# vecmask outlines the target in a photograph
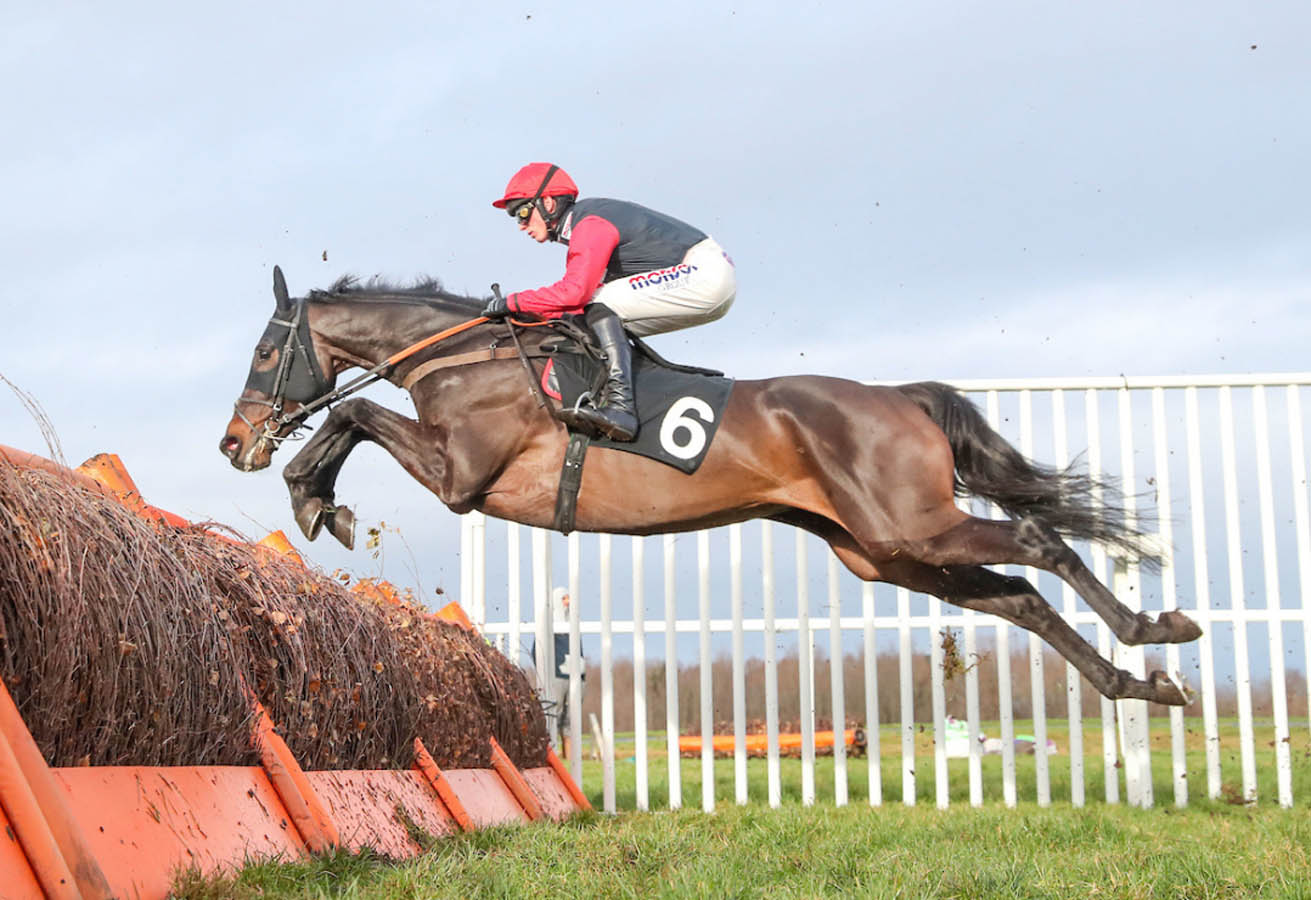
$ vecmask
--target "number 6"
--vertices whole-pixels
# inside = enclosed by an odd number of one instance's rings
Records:
[[[688,413],[696,413],[700,420],[709,423],[714,421],[714,412],[710,405],[699,398],[692,396],[686,396],[679,399],[671,406],[661,422],[659,438],[662,448],[673,457],[684,460],[692,459],[702,452],[707,442],[707,435],[704,425],[696,418],[691,417]],[[677,440],[676,433],[680,428],[687,431],[686,441],[681,443]]]

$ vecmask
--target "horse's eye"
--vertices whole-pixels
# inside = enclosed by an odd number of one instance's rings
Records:
[[[266,361],[270,359],[273,353],[272,348],[262,346],[257,348],[256,352],[257,358],[261,361]]]

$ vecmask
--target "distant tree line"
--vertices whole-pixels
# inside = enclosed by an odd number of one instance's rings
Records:
[[[999,720],[998,667],[995,651],[985,648],[971,661],[949,655],[944,670],[947,715],[966,718],[966,667],[977,668],[981,720]],[[884,724],[901,721],[900,657],[897,653],[885,652],[876,655],[879,721]],[[688,735],[701,733],[700,664],[681,664],[678,668],[678,700],[680,731]],[[795,728],[800,719],[799,659],[795,650],[778,660],[779,716],[785,728]],[[1045,647],[1042,669],[1047,717],[1067,719],[1067,667],[1063,658]],[[865,724],[865,680],[863,655],[850,653],[842,659],[844,704],[848,725]],[[731,731],[733,719],[732,660],[723,654],[712,662],[713,715],[717,733]],[[1027,645],[1010,649],[1012,707],[1015,718],[1033,718],[1030,662]],[[615,730],[633,731],[633,662],[627,658],[614,661],[613,670]],[[932,722],[931,656],[918,652],[911,659],[911,691],[915,722]],[[666,720],[666,673],[663,659],[646,664],[647,729],[664,730]],[[745,665],[746,715],[748,722],[765,720],[765,665],[761,658],[749,658]],[[816,647],[813,688],[815,714],[822,727],[831,727],[832,697],[829,657]],[[1303,672],[1289,671],[1286,680],[1289,715],[1294,720],[1304,719],[1307,711],[1307,683]],[[583,695],[584,730],[589,712],[601,716],[601,672],[589,659]],[[1252,683],[1254,716],[1266,718],[1273,714],[1269,679]],[[1237,716],[1236,690],[1231,682],[1217,687],[1217,707],[1221,717]],[[1082,678],[1082,716],[1099,718],[1101,696]],[[1165,669],[1164,659],[1148,654],[1147,669]],[[1200,701],[1183,709],[1186,717],[1202,716]],[[1166,715],[1167,707],[1152,706],[1151,715]],[[1191,688],[1198,689],[1198,675],[1190,673]]]

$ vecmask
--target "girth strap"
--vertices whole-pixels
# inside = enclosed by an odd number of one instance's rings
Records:
[[[434,359],[421,364],[404,377],[401,387],[407,391],[426,376],[441,369],[500,359],[516,358],[520,352],[514,347],[489,347],[478,350]]]
[[[574,528],[577,497],[580,489],[586,452],[591,440],[586,434],[571,433],[562,468],[555,510],[554,528],[567,536]]]

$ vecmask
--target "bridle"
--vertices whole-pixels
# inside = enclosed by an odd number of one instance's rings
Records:
[[[265,392],[271,399],[250,396],[251,386],[249,379],[245,389],[234,404],[235,413],[257,437],[257,441],[265,441],[280,445],[283,441],[301,439],[300,430],[304,425],[304,419],[324,404],[313,406],[316,397],[322,399],[333,393],[331,381],[324,373],[311,347],[304,300],[294,301],[294,310],[290,320],[281,319],[275,314],[269,321],[269,327],[284,327],[287,333],[280,352],[271,390]],[[309,387],[312,395],[302,401],[295,397],[289,398],[294,402],[302,402],[301,406],[293,415],[284,412],[288,398],[288,390],[297,359],[301,362],[312,383]],[[271,414],[257,427],[240,408],[245,403],[271,407]],[[280,433],[289,425],[294,426],[287,434]]]

